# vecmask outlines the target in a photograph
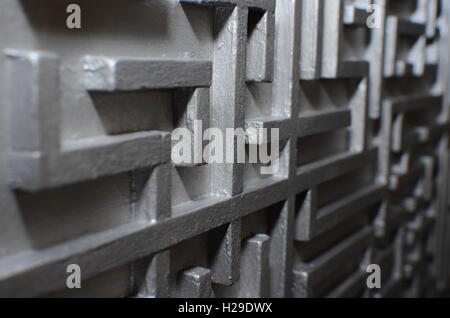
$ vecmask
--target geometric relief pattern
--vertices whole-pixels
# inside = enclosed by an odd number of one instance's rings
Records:
[[[445,0],[179,0],[75,1],[45,0],[45,11],[33,0],[4,0],[0,6],[0,26],[5,34],[0,40],[0,144],[3,150],[0,156],[0,296],[91,297],[413,297],[436,296],[448,288],[449,278],[449,130],[450,114],[449,33],[450,3]],[[198,121],[206,128],[278,128],[280,169],[274,176],[260,174],[262,163],[228,164],[207,163],[181,164],[171,163],[171,132],[182,127],[193,132]],[[69,31],[65,24],[67,4],[78,3],[82,9],[83,28]],[[82,271],[82,289],[66,289],[67,265],[78,264]],[[381,289],[368,290],[366,266],[379,263],[382,270]],[[377,22],[373,29],[367,26],[375,11]]]

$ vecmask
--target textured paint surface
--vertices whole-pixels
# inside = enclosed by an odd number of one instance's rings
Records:
[[[450,277],[448,196],[449,166],[449,34],[450,2],[444,0],[98,0],[3,0],[0,5],[0,212],[0,296],[221,297],[409,297],[434,296],[447,289]],[[260,164],[208,164],[176,165],[171,162],[171,131],[180,127],[193,131],[194,121],[201,121],[204,128],[280,128],[280,171],[274,175],[260,175]],[[366,266],[377,263],[382,270],[381,289],[371,290],[366,287]],[[68,30],[66,8],[71,2],[81,5],[82,29]],[[67,265],[76,263],[81,267],[82,289],[66,289]],[[379,10],[379,28],[367,28],[369,2]]]

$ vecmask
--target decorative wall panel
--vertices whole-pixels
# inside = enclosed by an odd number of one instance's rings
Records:
[[[449,287],[450,224],[449,209],[449,32],[450,2],[446,0],[57,0],[2,0],[0,4],[0,245],[0,296],[89,297],[410,297],[438,296]],[[192,164],[173,163],[171,134],[179,127],[194,132],[201,122],[201,134],[209,128],[279,128],[279,171],[268,176],[261,172],[265,162],[222,164],[205,160],[192,141]],[[77,264],[81,271],[81,288],[70,289],[66,287],[69,264]],[[370,289],[366,283],[370,263],[381,267],[381,288]],[[67,28],[68,5],[79,4],[81,28]],[[246,150],[259,146],[250,138],[246,142]],[[238,141],[232,140],[232,149],[237,149]]]

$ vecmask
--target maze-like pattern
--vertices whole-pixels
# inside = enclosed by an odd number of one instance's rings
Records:
[[[450,1],[443,0],[123,0],[117,1],[5,0],[0,4],[1,39],[0,77],[0,144],[3,150],[0,155],[0,296],[212,297],[407,297],[436,296],[447,289],[449,280],[448,190],[449,140],[449,35]],[[279,171],[273,175],[260,174],[262,163],[220,164],[196,160],[194,164],[171,163],[171,131],[182,126],[193,132],[200,120],[203,128],[280,128]],[[68,30],[65,24],[67,4],[76,2],[82,7],[82,30]],[[379,263],[382,273],[382,289],[371,290],[366,287],[366,266]],[[78,264],[82,271],[82,289],[69,290],[65,288],[68,264]],[[192,159],[202,157],[192,144]],[[249,138],[246,149],[258,146]]]

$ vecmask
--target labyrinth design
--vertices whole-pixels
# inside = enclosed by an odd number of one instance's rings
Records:
[[[155,298],[180,297],[299,297],[438,297],[450,287],[449,143],[450,113],[449,35],[450,1],[444,0],[3,0],[0,4],[0,202],[0,297],[132,297]],[[265,163],[212,163],[176,164],[171,160],[172,132],[179,127],[192,131],[199,121],[203,132],[209,128],[279,128],[279,171],[268,176],[260,172]],[[75,2],[81,9],[81,29],[67,28],[68,6]],[[69,289],[66,285],[71,263],[81,268],[81,288]],[[369,288],[367,267],[373,263],[381,268],[381,288]],[[247,153],[258,144],[249,138],[245,145]],[[200,155],[192,143],[192,157]]]

